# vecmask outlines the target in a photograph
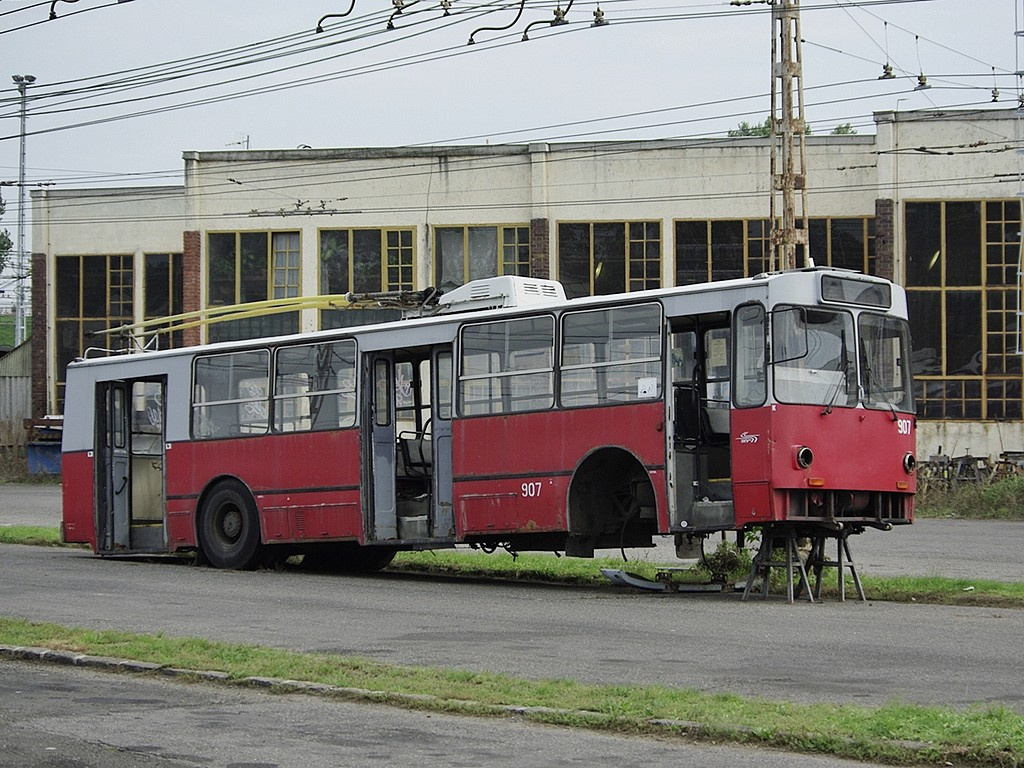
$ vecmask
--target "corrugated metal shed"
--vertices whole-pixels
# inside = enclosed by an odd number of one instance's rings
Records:
[[[27,437],[24,427],[24,421],[31,417],[31,343],[25,342],[0,359],[0,446],[9,446],[24,445]]]

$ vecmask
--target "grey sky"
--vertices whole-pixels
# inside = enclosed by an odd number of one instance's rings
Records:
[[[444,18],[437,0],[408,1],[393,30],[385,29],[394,9],[389,0],[357,0],[351,17],[326,21],[323,35],[312,32],[321,15],[346,11],[350,0],[173,0],[85,0],[56,2],[57,19],[46,21],[51,2],[0,0],[0,49],[5,66],[0,97],[0,181],[15,181],[18,170],[18,98],[9,75],[31,73],[38,79],[29,92],[28,182],[52,182],[60,187],[178,182],[183,149],[224,150],[247,140],[253,149],[437,143],[462,139],[466,143],[713,135],[746,120],[758,123],[769,111],[771,23],[767,5],[734,6],[690,0],[606,0],[600,5],[609,24],[593,29],[594,0],[575,0],[565,26],[533,25],[529,42],[519,42],[527,23],[552,19],[553,3],[529,0],[519,22],[508,31],[479,31],[474,47],[465,43],[476,27],[506,25],[515,18],[519,3],[453,0],[450,17]],[[994,85],[999,85],[1002,108],[1016,103],[1016,13],[1021,0],[869,0],[863,3],[803,0],[802,28],[807,117],[819,134],[850,121],[861,132],[871,132],[871,111],[989,103]],[[298,47],[324,43],[322,49],[211,73],[211,61],[193,63],[194,74],[183,74],[145,89],[101,91],[100,84],[141,74],[130,70],[236,48],[243,61],[264,53],[261,42],[285,37]],[[230,95],[253,88],[264,93],[124,120],[109,120],[118,115]],[[344,71],[431,53],[448,57],[341,78]],[[16,188],[0,187],[9,209],[1,225],[14,231]],[[887,56],[898,78],[878,81]],[[923,71],[932,88],[915,92],[916,76]],[[203,89],[209,83],[240,76],[248,79]],[[302,77],[312,84],[286,85]],[[101,121],[73,129],[67,125]]]

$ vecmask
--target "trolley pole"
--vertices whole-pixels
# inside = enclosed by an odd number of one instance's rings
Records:
[[[17,222],[18,234],[14,266],[16,286],[14,344],[18,346],[25,341],[26,335],[25,280],[27,273],[25,254],[25,240],[26,182],[25,178],[26,166],[26,132],[27,88],[37,79],[31,74],[17,75],[11,76],[20,94],[20,145],[19,149],[18,216]]]

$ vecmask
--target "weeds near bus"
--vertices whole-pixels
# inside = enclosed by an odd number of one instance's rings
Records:
[[[171,667],[224,672],[236,683],[252,677],[311,682],[349,689],[346,697],[424,710],[495,716],[511,716],[575,727],[665,736],[678,735],[720,742],[746,743],[876,762],[1004,766],[1024,763],[1024,716],[1001,706],[958,710],[892,702],[878,708],[829,703],[801,704],[659,686],[585,684],[570,680],[526,680],[498,674],[436,668],[397,666],[362,658],[304,653],[198,639],[78,629],[0,617],[0,644],[21,647],[40,647],[154,663]]]
[[[734,584],[747,578],[751,568],[753,556],[751,549],[744,547],[739,547],[730,542],[722,541],[711,554],[705,553],[703,559],[698,568],[707,573],[712,581],[730,584]]]
[[[1016,476],[988,484],[960,483],[954,487],[930,486],[916,496],[915,506],[917,516],[924,518],[952,518],[975,519],[1024,520],[1024,476]]]
[[[582,559],[539,553],[521,553],[514,557],[506,553],[486,554],[461,550],[434,550],[419,552],[400,552],[389,567],[390,571],[421,572],[476,578],[507,578],[511,580],[584,585],[603,585],[609,583],[601,573],[602,568],[621,569],[648,580],[670,580],[676,583],[693,583],[712,582],[730,585],[743,580],[748,575],[752,554],[728,542],[721,542],[715,550],[705,556],[704,561],[687,567],[638,559],[627,561],[617,558]]]
[[[0,447],[0,483],[56,484],[60,482],[60,476],[44,474],[35,475],[29,473],[26,458],[21,447]]]

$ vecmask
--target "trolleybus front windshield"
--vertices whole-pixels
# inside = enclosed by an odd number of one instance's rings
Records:
[[[822,405],[827,408],[855,406],[861,402],[866,408],[908,412],[913,411],[909,363],[910,357],[909,331],[906,321],[895,317],[861,312],[855,327],[854,315],[849,311],[804,307],[788,306],[775,309],[772,321],[772,364],[775,400],[782,403]]]
[[[860,340],[860,358],[862,401],[867,408],[907,412],[914,412],[911,372],[912,358],[909,326],[906,321],[898,318],[867,313],[862,313],[859,318],[858,329]]]
[[[772,325],[773,369],[775,398],[778,402],[822,405],[828,407],[854,406],[857,401],[857,386],[854,345],[855,338],[853,316],[849,312],[803,307],[781,307],[774,312]]]

